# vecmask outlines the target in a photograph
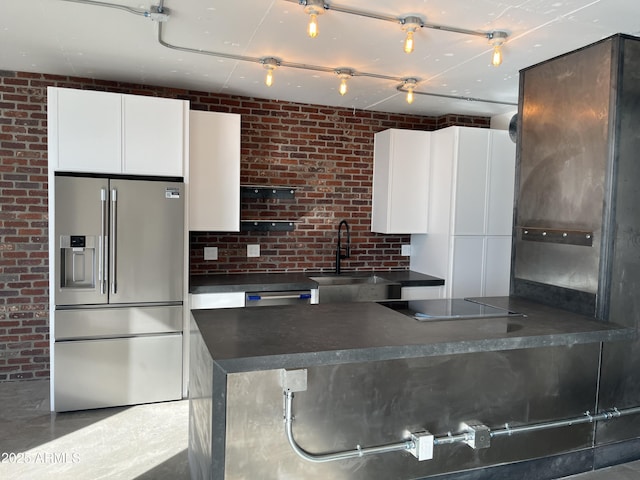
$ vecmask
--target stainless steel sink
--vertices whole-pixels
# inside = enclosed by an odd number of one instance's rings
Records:
[[[333,276],[328,276],[308,277],[315,281],[321,286],[361,284],[376,284],[391,283],[378,275],[362,276],[332,275]]]
[[[357,302],[366,301],[377,301],[395,299],[399,299],[401,294],[401,285],[395,282],[389,281],[377,275],[322,275],[308,277],[319,284],[319,303]]]

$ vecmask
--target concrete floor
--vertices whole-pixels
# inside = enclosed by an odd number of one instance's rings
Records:
[[[105,479],[178,480],[189,479],[187,454],[188,436],[188,401],[182,401],[54,414],[49,412],[49,381],[44,381],[0,382],[0,479],[29,480],[44,478],[51,480],[94,480]],[[640,480],[640,460],[592,472],[566,477],[571,480]]]
[[[29,480],[45,478],[53,480],[124,479],[174,480],[189,479],[187,454],[188,436],[188,401],[182,401],[54,414],[49,412],[49,381],[44,381],[0,382],[0,479]]]

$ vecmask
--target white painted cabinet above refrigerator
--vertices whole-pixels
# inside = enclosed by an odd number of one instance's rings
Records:
[[[185,143],[189,102],[182,100],[53,87],[48,87],[48,120],[49,164],[56,171],[183,177],[184,173]]]
[[[376,233],[395,234],[427,233],[427,213],[428,201],[430,132],[409,130],[390,129],[375,134],[374,145],[374,162],[371,230]]]

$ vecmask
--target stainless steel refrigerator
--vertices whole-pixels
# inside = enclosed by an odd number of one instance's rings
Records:
[[[55,175],[54,206],[49,207],[54,213],[54,278],[51,283],[54,307],[51,329],[52,386],[51,408],[54,412],[154,402],[182,398],[182,337],[184,212],[184,184],[164,179],[130,179]]]

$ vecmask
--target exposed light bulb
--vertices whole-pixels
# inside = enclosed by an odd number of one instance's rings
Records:
[[[315,13],[311,13],[310,15],[310,19],[307,32],[309,37],[314,38],[319,34],[317,19],[317,14]]]
[[[407,34],[404,45],[404,52],[408,54],[413,52],[414,48],[414,30],[410,29],[407,32]]]
[[[345,77],[344,76],[341,80],[340,86],[339,87],[339,91],[340,95],[344,96],[347,92],[348,91],[347,82],[347,78]]]
[[[273,83],[274,70],[278,67],[280,62],[277,58],[271,57],[265,57],[260,60],[267,72],[265,79],[266,86],[271,87]]]
[[[499,45],[495,45],[493,50],[492,59],[492,65],[497,67],[497,66],[501,65],[502,61],[502,55],[501,46]]]
[[[407,94],[406,96],[406,100],[408,104],[412,104],[414,100],[414,91],[416,87],[418,80],[419,79],[415,78],[411,77],[412,78],[407,78],[403,79],[403,85],[406,89]]]
[[[265,80],[265,82],[266,86],[271,87],[273,83],[273,68],[268,68],[267,74]]]
[[[404,52],[408,54],[412,53],[414,49],[414,35],[416,31],[424,26],[424,21],[421,17],[415,16],[408,16],[401,19],[402,29],[406,32],[406,36],[404,44]]]
[[[502,51],[502,47],[506,40],[508,36],[507,32],[501,31],[496,31],[488,33],[489,43],[492,47],[493,45],[492,59],[491,61],[493,66],[497,66],[501,65],[503,58]]]
[[[407,93],[406,100],[408,104],[412,104],[414,100],[414,88],[413,86],[409,86],[408,89]]]

